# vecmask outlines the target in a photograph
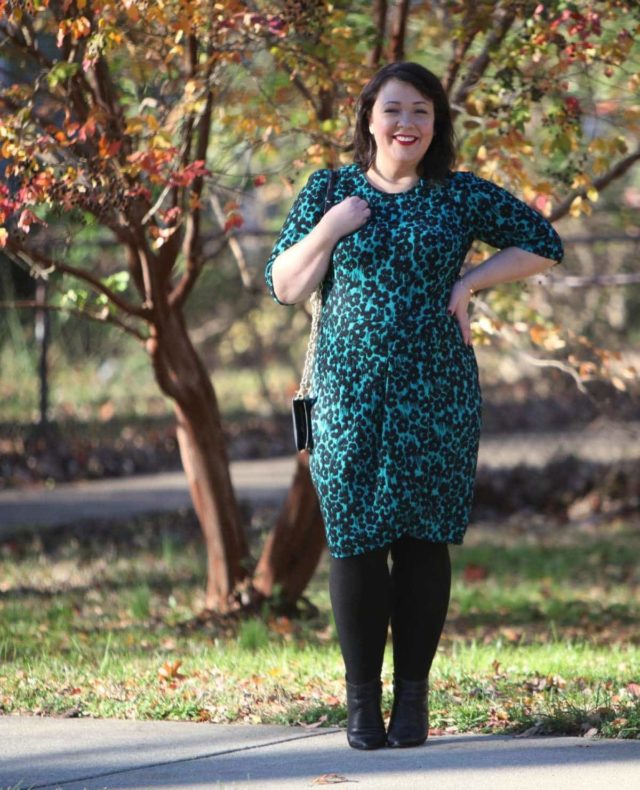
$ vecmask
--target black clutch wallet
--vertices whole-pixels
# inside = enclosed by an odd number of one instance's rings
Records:
[[[315,401],[315,397],[304,397],[292,399],[292,411],[294,438],[297,451],[309,450],[313,450],[313,438],[311,424],[311,412],[313,404]]]

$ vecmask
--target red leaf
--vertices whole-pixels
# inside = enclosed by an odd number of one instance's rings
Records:
[[[46,226],[47,223],[42,220],[30,210],[26,209],[21,214],[17,224],[18,228],[25,233],[29,233],[31,225],[36,223],[41,224]]]
[[[244,222],[243,218],[238,214],[233,214],[228,217],[225,223],[224,227],[225,233],[237,227],[241,227]]]
[[[481,581],[487,578],[488,574],[488,569],[484,566],[473,564],[468,564],[463,571],[463,578],[465,582],[470,583]]]

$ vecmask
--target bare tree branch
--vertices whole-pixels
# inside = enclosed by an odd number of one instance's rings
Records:
[[[376,33],[374,45],[369,54],[368,61],[369,66],[377,69],[380,65],[381,58],[383,53],[386,30],[387,17],[388,7],[387,0],[375,0],[373,12],[374,23],[376,28]]]
[[[13,31],[6,25],[0,25],[0,35],[4,36],[6,40],[33,59],[44,69],[48,70],[52,68],[53,64],[44,54],[39,48],[37,40],[31,28],[31,22],[27,16],[29,27],[22,26],[19,37],[18,30]]]
[[[44,274],[51,271],[55,271],[72,276],[86,283],[95,291],[104,295],[116,306],[129,315],[145,319],[150,317],[149,311],[144,307],[131,304],[87,271],[56,261],[39,251],[22,247],[9,237],[6,248],[8,252],[24,260],[30,268],[39,271]]]
[[[410,4],[410,0],[396,0],[389,52],[389,58],[391,62],[396,62],[404,60],[405,52],[405,46],[406,30]]]
[[[95,313],[77,308],[68,307],[39,302],[36,300],[19,300],[11,302],[0,301],[0,309],[18,309],[43,310],[59,312],[103,324],[108,323],[133,336],[143,343],[147,340],[146,336],[117,317],[109,313],[106,309],[99,313]]]
[[[460,109],[466,100],[470,92],[480,79],[491,62],[493,50],[501,44],[515,20],[517,12],[512,3],[506,8],[498,8],[494,17],[494,28],[487,38],[483,50],[473,61],[462,83],[456,91],[451,101],[452,107],[452,119],[460,113]]]
[[[228,241],[229,246],[236,260],[243,285],[246,289],[251,291],[256,290],[253,278],[248,266],[241,246],[237,238],[233,236],[229,236]],[[224,228],[225,218],[223,210],[219,198],[214,194],[210,196],[210,204],[214,214],[221,228]]]
[[[577,388],[582,394],[589,395],[589,393],[578,373],[574,368],[560,360],[550,359],[540,359],[525,351],[515,346],[515,351],[519,357],[528,363],[534,366],[546,368],[554,368],[563,372],[573,378]],[[500,333],[503,334],[503,329]]]
[[[587,276],[570,276],[555,278],[548,275],[542,283],[544,287],[550,287],[561,290],[565,289],[610,286],[614,286],[621,287],[636,284],[640,284],[640,273],[618,273],[616,274],[606,274]]]
[[[543,359],[536,357],[521,347],[520,342],[520,336],[504,322],[500,321],[500,327],[495,329],[499,335],[506,340],[511,350],[515,352],[518,356],[528,363],[538,367],[552,367],[560,370],[570,376],[574,381],[579,391],[588,396],[589,394],[578,372],[570,365],[560,360],[550,359]],[[473,306],[478,309],[486,315],[495,320],[498,318],[495,313],[484,300],[476,299]]]
[[[320,116],[320,109],[315,96],[306,86],[298,74],[294,74],[287,64],[283,64],[285,68],[291,76],[293,83],[302,95],[311,105],[314,109],[316,115]]]
[[[190,211],[187,218],[185,235],[183,243],[183,250],[185,258],[185,272],[172,291],[169,297],[169,304],[173,307],[179,307],[186,301],[200,273],[202,266],[202,249],[201,226],[202,209],[201,202],[204,183],[204,177],[199,175],[193,181],[189,194]],[[213,91],[211,81],[212,70],[210,65],[206,78],[208,89],[205,107],[198,121],[197,128],[197,139],[195,155],[195,161],[206,161],[210,134],[213,105]]]
[[[598,178],[594,180],[592,186],[596,188],[599,192],[603,190],[613,181],[619,178],[627,172],[640,158],[640,146],[635,151],[620,161],[604,174]],[[549,217],[550,222],[554,222],[568,213],[574,200],[578,197],[585,197],[590,186],[585,186],[573,192],[554,209]]]
[[[454,83],[457,77],[465,56],[476,37],[480,31],[477,21],[475,4],[468,4],[465,9],[465,16],[461,23],[464,33],[461,38],[455,41],[453,54],[442,81],[446,93],[450,95]]]

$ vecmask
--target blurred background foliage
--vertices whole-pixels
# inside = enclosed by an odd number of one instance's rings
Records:
[[[209,168],[217,180],[218,203],[205,220],[211,237],[232,217],[242,217],[234,234],[243,264],[229,246],[211,258],[187,306],[188,321],[197,347],[212,373],[223,413],[233,418],[285,415],[298,380],[308,332],[307,311],[276,306],[262,288],[262,270],[277,232],[297,190],[316,167],[350,161],[349,143],[356,95],[371,69],[365,63],[377,34],[369,3],[257,3],[258,8],[281,14],[289,34],[271,47],[258,47],[230,66],[214,116]],[[639,47],[631,5],[619,2],[589,3],[587,8],[559,0],[549,4],[511,3],[517,17],[471,92],[460,93],[463,76],[449,73],[458,54],[466,67],[482,54],[487,39],[470,33],[500,9],[500,3],[412,2],[402,53],[458,84],[452,92],[461,165],[503,184],[550,215],[565,195],[589,185],[637,142]],[[584,401],[589,405],[574,410],[575,418],[590,420],[599,415],[635,417],[640,321],[640,286],[638,282],[640,179],[637,166],[599,192],[594,188],[574,200],[567,215],[556,224],[567,246],[564,262],[543,279],[494,289],[478,299],[474,309],[476,344],[488,406],[531,399]],[[171,421],[171,405],[159,394],[143,349],[119,331],[55,311],[51,316],[50,380],[52,420],[107,421],[117,415],[144,415]],[[27,423],[38,418],[38,354],[33,311],[0,310],[0,423]],[[77,216],[67,254],[70,263],[96,262],[103,277],[121,271],[110,236],[89,215]],[[34,279],[6,258],[0,268],[0,301],[9,302],[34,296]],[[52,274],[49,293],[61,305],[83,306],[87,293]],[[3,63],[4,84],[22,63]],[[133,74],[128,85],[132,104],[141,92]],[[620,278],[614,286],[598,280],[604,275]],[[475,250],[470,261],[480,261],[487,251]],[[487,426],[500,429],[496,411]]]

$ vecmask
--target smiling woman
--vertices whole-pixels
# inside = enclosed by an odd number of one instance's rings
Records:
[[[340,167],[334,178],[333,205],[324,212],[330,174],[326,169],[313,173],[292,208],[266,266],[266,279],[274,299],[284,304],[302,301],[322,283],[322,307],[313,376],[312,432],[315,442],[309,466],[321,507],[331,558],[330,591],[339,640],[346,667],[349,745],[360,749],[422,745],[428,735],[427,680],[447,612],[451,579],[448,545],[462,543],[469,519],[480,430],[480,393],[475,355],[469,341],[468,307],[471,291],[544,270],[563,257],[559,237],[545,219],[503,189],[468,172],[454,172],[453,130],[447,97],[437,77],[416,63],[394,63],[379,71],[364,88],[359,100],[354,143],[354,163]],[[380,678],[389,622],[393,631],[394,703],[387,733],[380,709]],[[470,246],[476,238],[502,250],[460,279],[460,271]]]
[[[413,86],[396,79],[391,79],[383,85],[373,105],[369,127],[369,131],[376,144],[376,158],[367,174],[368,180],[375,186],[391,193],[401,192],[413,187],[418,180],[417,170],[433,139],[435,118],[433,101],[425,97]]]

